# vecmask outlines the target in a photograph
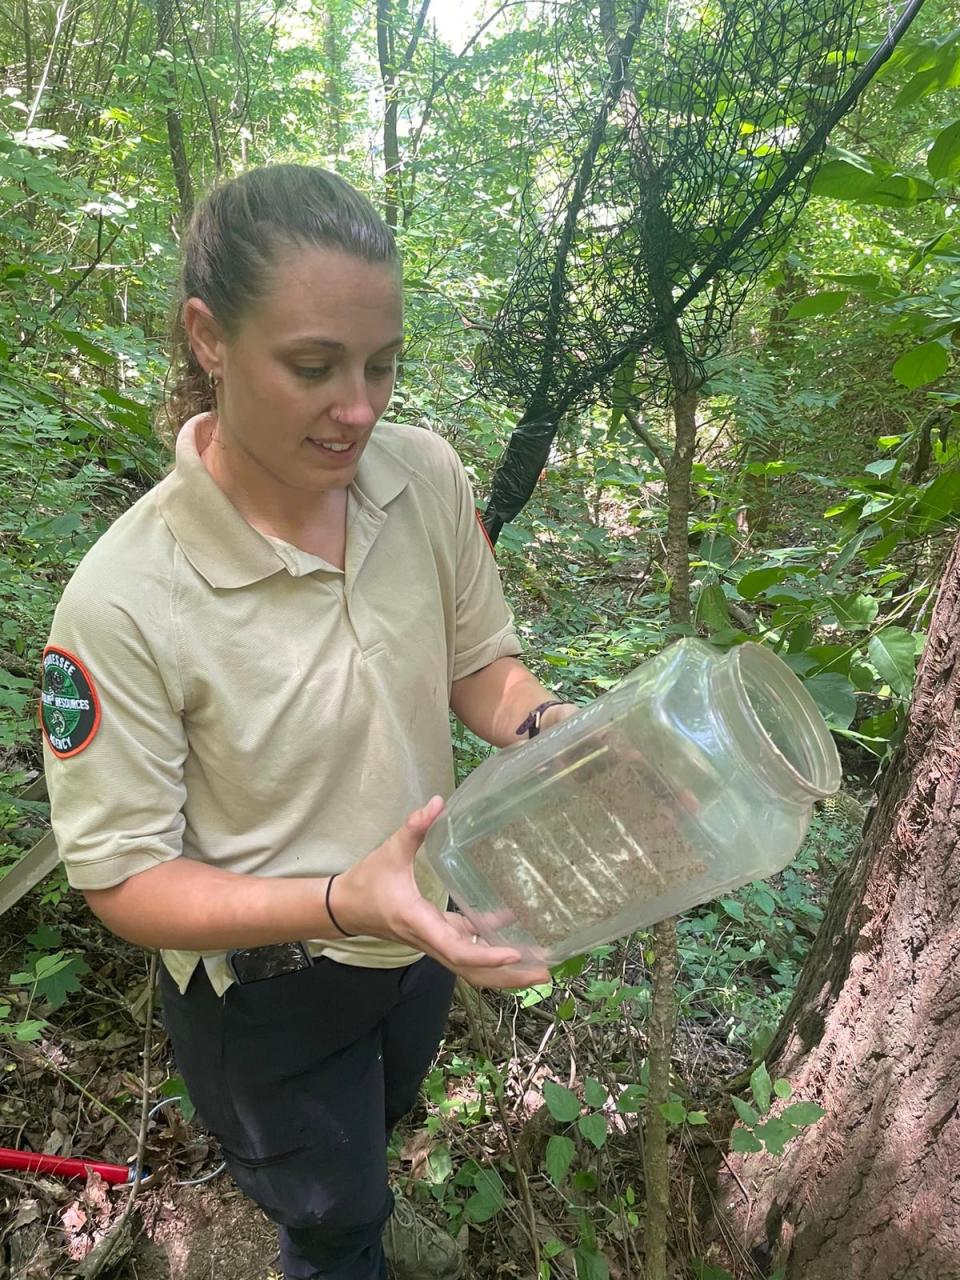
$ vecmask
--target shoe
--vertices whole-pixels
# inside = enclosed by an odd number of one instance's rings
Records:
[[[463,1270],[463,1256],[456,1242],[435,1223],[419,1215],[406,1197],[397,1193],[393,1213],[384,1231],[383,1246],[394,1280],[459,1280]]]

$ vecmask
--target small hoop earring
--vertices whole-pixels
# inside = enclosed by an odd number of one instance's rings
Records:
[[[219,380],[214,370],[209,370],[207,378],[210,389],[216,391],[219,381]]]

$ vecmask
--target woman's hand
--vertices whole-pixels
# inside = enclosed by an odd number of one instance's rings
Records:
[[[338,924],[349,933],[399,941],[429,955],[473,984],[507,988],[548,981],[547,967],[526,962],[517,948],[492,946],[475,939],[468,921],[456,913],[441,911],[421,895],[414,874],[414,860],[427,831],[443,809],[442,798],[436,797],[409,817],[405,824],[369,855],[335,878],[330,902]]]

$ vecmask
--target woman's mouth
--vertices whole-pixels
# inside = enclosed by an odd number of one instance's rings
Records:
[[[346,462],[355,454],[357,447],[357,441],[325,441],[308,437],[308,442],[322,453]]]

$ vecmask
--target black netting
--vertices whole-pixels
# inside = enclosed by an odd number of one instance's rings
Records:
[[[518,405],[538,405],[537,419],[552,419],[587,402],[666,400],[680,384],[701,378],[703,362],[716,353],[748,287],[784,242],[807,196],[803,166],[822,149],[825,127],[844,111],[857,74],[863,0],[723,0],[693,9],[675,0],[632,7],[632,27],[617,49],[608,31],[571,27],[568,40],[558,40],[557,91],[564,127],[529,205],[539,210],[476,372],[481,388]],[[526,475],[511,481],[518,492],[533,483]],[[503,519],[516,503],[496,502]],[[551,191],[543,174],[562,174]]]

